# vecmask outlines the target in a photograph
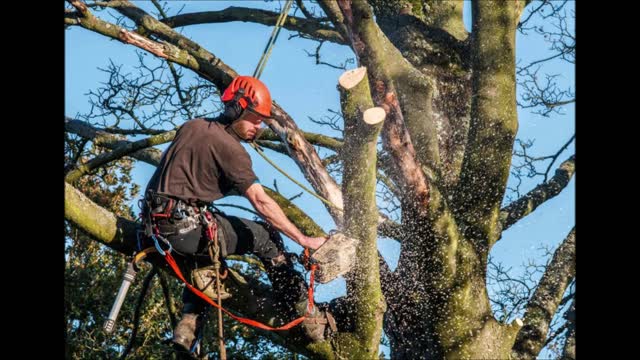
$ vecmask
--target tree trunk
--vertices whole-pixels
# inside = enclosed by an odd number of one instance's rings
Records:
[[[359,240],[354,268],[347,277],[348,296],[355,315],[355,328],[352,333],[340,334],[336,342],[337,357],[371,359],[377,357],[381,334],[383,317],[386,307],[381,290],[378,261],[377,240],[377,231],[378,213],[375,196],[376,186],[376,168],[377,156],[376,143],[386,114],[383,108],[373,107],[366,68],[361,67],[345,72],[340,78],[341,105],[345,124],[343,156],[344,162],[343,192],[345,201],[345,231],[347,235]]]

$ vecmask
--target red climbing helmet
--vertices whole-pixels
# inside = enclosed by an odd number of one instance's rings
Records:
[[[237,107],[239,104],[238,115],[243,109],[247,109],[267,118],[271,116],[271,108],[272,100],[268,89],[265,84],[258,79],[250,76],[237,76],[225,90],[221,99],[227,106]]]

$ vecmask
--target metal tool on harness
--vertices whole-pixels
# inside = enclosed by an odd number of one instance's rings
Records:
[[[107,318],[103,326],[104,333],[111,334],[114,330],[118,315],[127,293],[136,276],[138,270],[137,263],[143,259],[149,252],[158,251],[153,248],[149,248],[137,253],[127,265],[127,268],[124,274],[122,282],[113,305]]]
[[[127,293],[130,286],[134,280],[137,272],[134,266],[133,261],[128,264],[121,285],[111,309],[108,317],[103,326],[103,330],[108,334],[113,332],[118,315]]]

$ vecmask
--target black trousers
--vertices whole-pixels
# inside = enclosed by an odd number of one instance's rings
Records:
[[[218,233],[222,255],[225,256],[233,254],[254,254],[263,262],[276,299],[276,306],[285,319],[292,319],[299,315],[295,310],[295,304],[307,299],[307,286],[301,274],[293,269],[293,264],[288,260],[283,260],[284,245],[281,235],[267,223],[261,221],[257,222],[242,218],[215,212],[214,216],[218,224]],[[167,236],[173,247],[187,260],[194,261],[198,267],[212,264],[206,249],[208,239],[203,235],[202,226],[198,227],[182,235],[178,234]],[[209,305],[185,287],[183,294],[183,313],[201,313]]]

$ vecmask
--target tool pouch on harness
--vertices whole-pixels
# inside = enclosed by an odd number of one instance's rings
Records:
[[[191,270],[191,283],[206,295],[214,300],[217,300],[216,287],[216,273],[214,265],[203,267]],[[226,290],[224,279],[221,279],[221,292],[220,290],[221,299],[224,300],[230,298],[231,294]]]

